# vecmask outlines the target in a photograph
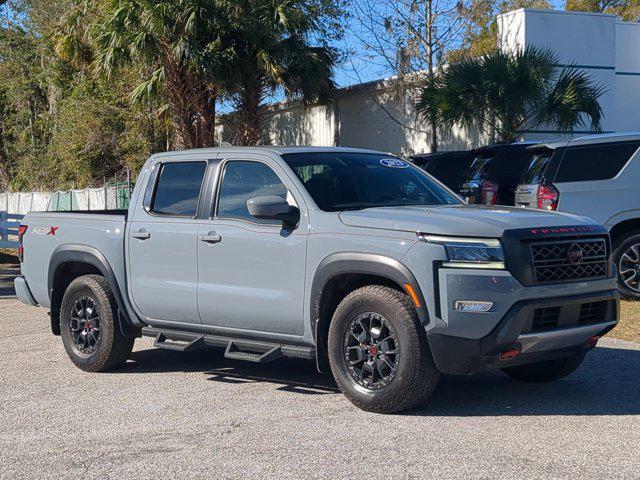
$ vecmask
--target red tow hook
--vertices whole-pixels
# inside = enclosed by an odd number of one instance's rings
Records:
[[[597,335],[594,335],[587,340],[586,345],[591,348],[597,347],[596,346],[601,336]]]
[[[499,358],[501,360],[508,360],[513,358],[519,355],[522,352],[518,349],[509,349],[511,350],[507,350],[500,353]]]

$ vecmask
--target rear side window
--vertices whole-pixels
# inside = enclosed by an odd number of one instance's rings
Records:
[[[594,145],[568,148],[563,157],[555,178],[555,182],[593,181],[610,179],[616,176],[640,146],[640,142],[629,142],[625,143]]]
[[[247,161],[231,161],[226,164],[220,188],[217,214],[217,218],[234,218],[248,220],[253,222],[279,224],[283,223],[275,220],[258,220],[251,216],[247,207],[247,201],[253,197],[262,196],[279,196],[286,199],[288,191],[286,187],[272,169],[263,163]]]
[[[198,202],[206,166],[206,162],[175,162],[162,164],[156,188],[151,211],[158,214],[189,217],[196,216]]]

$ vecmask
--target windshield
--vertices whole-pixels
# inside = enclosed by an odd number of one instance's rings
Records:
[[[540,184],[553,151],[546,151],[544,152],[540,152],[533,156],[529,166],[522,175],[518,184],[527,185]]]
[[[339,153],[303,153],[283,155],[284,160],[292,169],[304,185],[318,206],[325,211],[356,210],[366,208],[391,206],[460,204],[461,201],[420,169],[392,156],[380,154]]]

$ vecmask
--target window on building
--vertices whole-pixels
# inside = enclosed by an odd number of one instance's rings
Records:
[[[191,217],[196,215],[198,202],[206,166],[206,162],[174,162],[162,164],[152,206],[151,211],[158,214]]]
[[[594,145],[588,145],[568,148],[563,157],[555,178],[555,182],[597,181],[609,179],[614,177],[618,174],[638,148],[640,146],[640,142],[617,143]]]
[[[286,200],[288,191],[286,187],[270,167],[262,163],[247,161],[231,161],[226,164],[220,188],[217,213],[217,218],[237,218],[261,223],[278,224],[283,223],[276,220],[258,220],[251,216],[247,207],[247,201],[253,197],[264,196],[279,196]]]

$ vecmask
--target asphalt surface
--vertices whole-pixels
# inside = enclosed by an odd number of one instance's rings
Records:
[[[128,364],[117,372],[90,375],[75,368],[67,358],[59,338],[50,334],[45,310],[21,305],[15,298],[0,299],[0,479],[37,478],[111,478],[115,479],[178,478],[418,478],[627,479],[640,478],[640,344],[605,339],[573,376],[551,385],[519,384],[498,373],[472,377],[445,377],[431,402],[422,409],[401,415],[385,416],[358,411],[337,390],[330,376],[316,374],[312,362],[284,360],[263,366],[225,360],[220,350],[181,353],[153,349],[150,339],[139,340]]]

